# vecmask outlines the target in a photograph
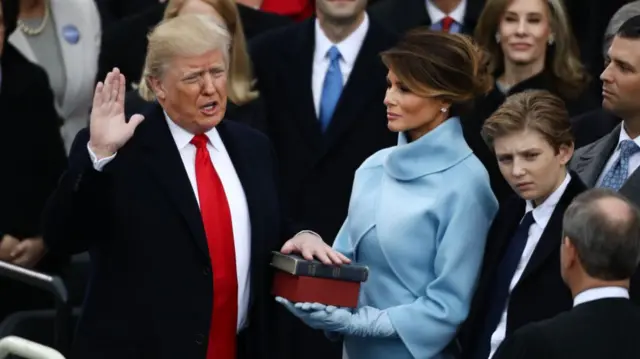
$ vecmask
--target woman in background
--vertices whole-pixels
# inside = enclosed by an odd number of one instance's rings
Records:
[[[431,31],[425,28],[409,31],[398,45],[381,55],[388,68],[388,88],[385,99],[389,130],[399,133],[397,146],[379,151],[366,160],[356,172],[348,216],[334,243],[334,249],[354,262],[369,266],[370,274],[367,281],[362,284],[358,306],[354,311],[315,303],[290,303],[281,297],[276,299],[312,328],[326,331],[330,337],[344,335],[344,350],[349,359],[377,359],[442,358],[468,312],[481,264],[487,231],[499,206],[490,188],[487,172],[465,141],[457,111],[468,101],[487,91],[491,85],[491,78],[481,63],[482,53],[464,36]],[[324,243],[318,239],[310,239],[298,244],[294,238],[281,249],[286,253],[293,248],[309,254],[323,250]]]
[[[247,50],[246,41],[239,15],[237,6],[233,0],[169,0],[164,15],[164,20],[187,14],[204,14],[213,16],[226,26],[232,37],[229,62],[227,118],[240,121],[256,127],[263,123],[262,116],[264,115],[262,103],[259,99],[259,94],[253,87],[254,80],[252,66]],[[143,113],[149,102],[155,100],[155,96],[144,80],[147,74],[143,74],[137,91],[128,93],[125,104],[127,114]]]
[[[577,175],[568,172],[567,165],[573,154],[574,142],[568,114],[563,101],[547,91],[529,90],[509,97],[505,102],[484,124],[483,133],[489,146],[495,153],[500,170],[515,194],[502,203],[489,232],[482,272],[469,317],[463,326],[459,338],[463,352],[462,358],[469,359],[490,358],[504,339],[526,324],[550,318],[572,307],[573,299],[570,291],[563,282],[559,266],[563,215],[572,200],[586,188]]]
[[[490,53],[489,69],[495,78],[494,89],[486,96],[479,97],[475,102],[473,114],[463,119],[465,130],[473,136],[478,136],[485,121],[505,100],[508,96],[530,89],[547,90],[563,99],[567,106],[571,117],[600,106],[598,100],[592,97],[588,87],[590,79],[581,62],[577,45],[562,0],[488,0],[482,12],[475,30],[475,40]],[[495,157],[484,154],[478,156],[490,172],[493,190],[500,202],[510,196],[513,192],[495,167]],[[473,148],[479,154],[483,151]]]
[[[90,109],[92,102],[97,63],[100,48],[101,30],[100,16],[94,1],[40,0],[19,0],[19,13],[17,28],[9,38],[10,43],[14,46],[28,59],[45,69],[55,97],[55,105],[62,120],[60,133],[68,152],[77,133],[88,125]],[[18,0],[1,0],[5,1],[18,1]]]

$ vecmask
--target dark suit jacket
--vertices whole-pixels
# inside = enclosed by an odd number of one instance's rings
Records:
[[[576,196],[585,190],[585,186],[576,174],[571,174],[572,178],[556,206],[548,223],[520,279],[511,293],[508,304],[506,336],[507,338],[517,329],[529,323],[549,318],[571,308],[573,302],[571,293],[562,280],[560,272],[560,246],[562,238],[562,221],[565,210]],[[458,337],[462,352],[462,358],[467,358],[475,349],[475,341],[483,327],[488,305],[490,286],[509,242],[524,214],[526,204],[524,200],[515,196],[502,204],[489,231],[482,270],[479,284],[473,299],[469,315],[462,327]]]
[[[390,30],[402,34],[413,28],[421,26],[431,26],[431,20],[427,11],[425,0],[381,0],[370,7],[368,11],[371,17]],[[472,0],[467,2],[467,7],[463,25],[462,32],[469,35],[473,35],[478,18],[484,6],[485,0]]]
[[[127,18],[119,22],[111,28],[103,32],[101,50],[98,62],[98,69],[95,81],[103,81],[107,73],[115,67],[119,68],[126,78],[127,89],[132,89],[131,83],[138,83],[142,75],[148,45],[147,34],[162,20],[166,4],[156,3],[143,12]],[[246,39],[249,39],[268,30],[288,25],[293,21],[286,17],[260,11],[238,4],[238,8]]]
[[[514,193],[502,176],[496,163],[496,159],[492,152],[490,157],[485,153],[478,150],[479,145],[473,146],[471,138],[481,132],[484,123],[504,102],[507,96],[533,89],[546,90],[557,95],[563,99],[571,116],[576,116],[599,106],[599,104],[591,95],[588,91],[576,99],[568,99],[560,94],[554,85],[552,80],[544,71],[512,87],[506,95],[496,87],[487,95],[476,99],[472,113],[463,117],[462,121],[465,129],[465,135],[474,152],[479,152],[478,157],[483,163],[488,170],[494,192],[499,201],[501,202]]]
[[[76,252],[90,250],[93,268],[88,291],[73,350],[73,358],[168,358],[200,359],[205,357],[213,300],[212,275],[205,234],[198,206],[179,154],[159,105],[154,105],[133,137],[119,151],[115,159],[100,172],[94,171],[87,149],[88,133],[85,129],[77,136],[71,152],[69,170],[64,174],[47,210],[45,239],[51,251]],[[274,154],[267,138],[257,131],[236,122],[223,120],[217,127],[231,158],[246,195],[251,225],[251,288],[248,326],[245,330],[248,341],[249,358],[270,358],[269,346],[276,318],[272,318],[274,299],[269,294],[273,274],[269,269],[270,251],[279,249],[285,239],[297,232],[285,219],[278,195]]]
[[[160,0],[94,0],[98,8],[100,15],[103,29],[108,28],[122,20],[128,17],[137,15],[158,4]]]
[[[4,170],[0,187],[0,241],[5,233],[20,239],[42,236],[41,217],[47,199],[55,188],[60,176],[67,166],[66,154],[59,131],[59,127],[62,121],[55,110],[53,94],[46,74],[43,69],[29,61],[10,44],[5,42],[4,51],[0,60],[2,75],[0,90],[0,166]],[[0,279],[0,293],[12,293],[0,299],[0,322],[8,313],[20,310],[49,307],[50,303],[50,296],[42,296],[38,291],[12,281],[8,282]],[[58,256],[48,255],[36,266],[37,270],[58,274],[68,262],[68,256]]]
[[[571,169],[577,173],[585,184],[590,188],[595,187],[600,176],[607,162],[613,153],[618,143],[622,124],[621,123],[607,135],[592,143],[579,149],[575,152],[569,165]],[[639,207],[640,205],[640,170],[636,170],[627,180],[624,185],[620,188],[619,193],[623,195]],[[630,288],[631,300],[640,305],[640,270],[637,270],[632,278]]]
[[[276,30],[254,39],[250,46],[252,58],[256,59],[255,66],[257,86],[266,104],[266,122],[262,127],[273,141],[280,163],[280,173],[289,203],[290,212],[296,221],[319,233],[328,244],[332,243],[346,216],[355,171],[365,159],[380,149],[396,144],[398,136],[387,129],[386,109],[383,103],[386,90],[386,70],[379,57],[380,52],[394,45],[397,38],[372,21],[354,67],[344,89],[328,129],[322,134],[314,108],[312,88],[312,73],[314,46],[314,18],[289,27]],[[298,358],[303,351],[308,359],[327,359],[340,358],[342,350],[340,343],[329,343],[321,331],[310,329],[299,320],[285,313],[292,321],[291,334],[282,338],[283,348],[280,358]]]
[[[537,323],[530,324],[515,332],[513,336],[505,341],[494,355],[493,359],[568,359],[572,358],[591,359],[611,358],[620,359],[636,359],[640,354],[640,345],[638,341],[640,334],[640,309],[631,301],[621,298],[606,298],[578,305],[570,311],[561,314],[554,318]]]
[[[609,134],[617,126],[621,123],[621,119],[604,109],[600,108],[571,118],[571,125],[575,140],[575,148],[578,149],[594,142]]]

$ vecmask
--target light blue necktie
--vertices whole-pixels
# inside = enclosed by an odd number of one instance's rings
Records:
[[[341,55],[337,47],[332,46],[327,53],[330,63],[324,80],[322,94],[320,103],[319,120],[323,133],[327,128],[331,120],[343,88],[343,77],[340,68],[339,62]]]
[[[620,143],[620,155],[611,168],[603,178],[600,187],[614,189],[612,190],[618,191],[626,181],[629,174],[629,161],[631,156],[640,150],[640,148],[633,140],[625,140]]]

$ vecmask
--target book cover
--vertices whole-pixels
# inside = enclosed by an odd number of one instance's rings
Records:
[[[274,251],[271,262],[271,266],[290,274],[300,276],[323,278],[340,280],[344,281],[363,282],[367,280],[369,271],[368,266],[359,265],[354,263],[341,265],[328,265],[316,260],[309,261],[297,254],[285,254]]]

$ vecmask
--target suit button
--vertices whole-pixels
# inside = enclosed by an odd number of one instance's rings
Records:
[[[203,275],[206,276],[210,275],[211,271],[210,267],[204,267],[203,271]]]
[[[202,334],[196,334],[195,339],[195,343],[198,345],[202,345],[204,342],[204,335]]]

